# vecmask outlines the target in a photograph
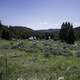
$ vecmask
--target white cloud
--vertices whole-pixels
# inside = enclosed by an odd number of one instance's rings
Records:
[[[80,23],[77,23],[73,24],[74,27],[76,27],[80,26]]]
[[[48,23],[46,22],[40,22],[40,25],[48,25]]]

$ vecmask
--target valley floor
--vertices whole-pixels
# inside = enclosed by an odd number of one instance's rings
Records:
[[[75,42],[75,44],[74,45],[70,45],[65,43],[61,43],[60,41],[47,40],[43,40],[39,41],[35,40],[30,41],[28,40],[20,40],[10,41],[4,40],[0,40],[0,80],[80,80],[80,43],[79,41]]]

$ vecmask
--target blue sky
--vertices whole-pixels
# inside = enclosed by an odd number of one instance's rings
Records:
[[[60,27],[62,23],[62,22],[69,21],[72,23],[73,23],[74,27],[76,26],[80,26],[80,0],[0,0],[0,20],[1,20],[3,24],[8,25],[17,25],[26,26],[33,29],[37,30],[38,29],[43,29],[56,28],[60,28]]]

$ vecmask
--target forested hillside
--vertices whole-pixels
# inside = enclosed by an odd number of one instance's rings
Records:
[[[49,40],[47,39],[59,40],[59,35],[60,29],[55,29],[41,30],[33,30],[25,26],[8,26],[1,23],[0,24],[0,38],[3,39],[9,39],[7,40],[12,39],[30,39],[28,38],[33,37],[33,39],[44,39]],[[80,40],[80,27],[77,27],[72,30],[74,30],[75,38],[76,40]]]

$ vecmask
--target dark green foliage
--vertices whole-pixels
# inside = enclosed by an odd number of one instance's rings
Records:
[[[54,34],[52,33],[50,33],[50,39],[54,39]]]
[[[10,26],[10,31],[12,32],[13,36],[13,38],[20,39],[27,39],[33,34],[33,30],[25,27],[15,26]]]
[[[49,33],[46,32],[45,35],[45,40],[48,40],[49,38]]]
[[[61,41],[66,41],[67,37],[68,27],[67,22],[65,23],[63,23],[61,27],[60,34],[59,32],[59,37]]]
[[[74,29],[74,31],[73,30],[73,26],[68,22],[63,23],[61,27],[61,30],[57,29],[45,30],[38,30],[36,31],[26,27],[20,26],[9,26],[9,27],[5,25],[2,24],[0,20],[0,38],[7,39],[14,39],[12,40],[17,39],[30,39],[28,38],[33,37],[33,39],[42,40],[46,40],[50,39],[54,40],[58,40],[61,39],[59,40],[64,41],[68,43],[73,44],[75,40],[75,39],[78,40],[80,39],[80,31],[78,29]],[[75,32],[76,39],[75,37],[74,37],[74,32]]]
[[[72,24],[69,28],[68,34],[67,43],[72,44],[73,44],[75,40],[74,31],[73,33],[73,28]]]
[[[3,29],[1,38],[6,39],[10,39],[10,36],[9,31],[5,30],[4,31]]]
[[[59,33],[59,38],[61,41],[65,41],[66,43],[73,44],[75,40],[73,28],[73,25],[68,22],[66,22],[62,24],[61,29]]]
[[[8,26],[4,25],[0,22],[0,37],[3,39],[10,39],[10,30],[9,32]]]
[[[4,25],[0,22],[0,38],[1,38],[3,30],[7,31],[8,29],[8,27]]]
[[[9,27],[5,25],[3,25],[0,21],[0,38],[5,39],[27,39],[31,36],[33,36],[33,32],[34,33],[32,29],[26,27],[14,26],[9,26]]]
[[[75,39],[78,40],[80,40],[80,26],[75,28],[74,29],[75,35]]]

